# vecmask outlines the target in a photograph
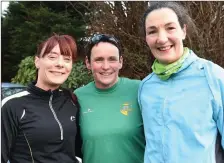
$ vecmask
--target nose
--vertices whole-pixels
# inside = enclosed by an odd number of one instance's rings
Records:
[[[56,66],[63,67],[64,63],[64,61],[63,56],[59,56],[56,63],[58,65]]]
[[[164,31],[160,31],[158,32],[158,36],[157,43],[159,44],[163,44],[167,42],[168,40],[167,33]]]
[[[102,68],[105,69],[109,69],[110,66],[109,65],[108,61],[104,61],[102,65]]]

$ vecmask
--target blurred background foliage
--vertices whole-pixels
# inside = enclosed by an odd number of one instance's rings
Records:
[[[85,66],[82,61],[77,61],[74,65],[73,63],[73,68],[71,74],[62,86],[62,87],[67,88],[73,89],[73,90],[84,85],[93,80],[91,75],[90,74],[90,73]],[[27,85],[32,81],[36,79],[36,72],[34,60],[34,56],[29,56],[24,59],[21,62],[18,67],[19,67],[19,69],[15,77],[11,79],[12,83],[19,83],[23,85]]]
[[[142,17],[150,2],[144,1],[77,1],[20,1],[16,2],[14,1],[9,4],[8,10],[1,16],[2,34],[1,38],[2,66],[2,82],[17,82],[25,85],[35,78],[36,71],[33,62],[33,56],[35,55],[38,44],[54,33],[63,34],[68,34],[72,36],[76,39],[78,46],[78,62],[74,64],[72,74],[65,83],[64,87],[70,88],[74,89],[89,82],[93,79],[83,64],[85,53],[85,47],[90,36],[95,33],[100,33],[111,34],[118,38],[122,46],[122,51],[124,58],[124,65],[119,75],[137,79],[142,79],[151,72],[151,66],[154,59],[150,53],[149,49],[146,45],[141,23]],[[198,31],[192,35],[187,37],[184,44],[194,50],[198,56],[212,61],[224,67],[224,11],[224,1],[184,1],[179,3],[183,4],[189,12],[195,23]]]

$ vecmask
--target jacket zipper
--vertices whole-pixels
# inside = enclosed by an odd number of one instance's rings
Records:
[[[52,104],[53,94],[51,96],[50,95],[49,106],[54,116],[54,117],[58,124],[60,129],[61,136],[61,140],[63,140],[63,129],[61,124],[58,118],[57,117],[57,116],[53,108]]]

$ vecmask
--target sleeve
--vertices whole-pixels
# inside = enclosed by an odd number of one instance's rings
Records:
[[[216,142],[216,162],[219,163],[223,163],[224,161],[224,70],[221,71],[219,75],[222,75],[220,76],[223,77],[218,79],[219,90],[219,96],[217,97],[221,97],[216,99],[219,100],[218,105],[217,115],[217,119],[216,121],[219,133],[218,134]]]
[[[82,151],[82,141],[80,128],[79,119],[80,116],[79,113],[80,115],[79,108],[78,106],[78,111],[76,117],[77,117],[76,119],[77,121],[76,120],[77,131],[76,138],[75,142],[76,140],[75,146],[76,150],[75,148],[76,156],[77,156],[81,158],[82,159],[83,158]]]
[[[216,121],[217,127],[221,137],[221,143],[223,150],[224,148],[224,69],[223,69],[220,67],[216,67],[216,70],[214,75],[216,79],[215,79],[214,83],[213,94],[215,101],[215,106],[214,104],[216,115]]]
[[[141,102],[142,98],[142,93],[143,95],[142,91],[144,88],[143,87],[146,82],[153,76],[153,73],[151,73],[147,76],[141,81],[140,82],[138,90],[138,101],[141,113],[142,111],[142,100]]]
[[[209,86],[214,99],[212,104],[213,110],[213,118],[216,123],[218,131],[218,133],[216,141],[216,150],[215,148],[216,162],[219,163],[223,163],[224,161],[224,69],[216,64],[213,63],[209,61],[209,62],[206,61],[204,65],[206,78],[207,78],[208,84]]]
[[[79,115],[80,111],[80,106],[78,102],[77,96],[74,93],[70,92],[71,97],[73,102],[77,107],[76,122],[77,131],[76,135],[75,144],[75,152],[76,156],[82,159],[83,155],[82,157],[82,150],[81,152],[82,145],[82,141],[81,137],[80,128],[79,120],[80,114]]]
[[[140,82],[138,90],[138,102],[140,109],[141,112],[142,110],[141,97],[141,93],[143,85],[143,82]]]
[[[223,163],[224,161],[224,151],[221,145],[221,137],[219,133],[218,133],[216,141],[216,147],[215,151],[216,157],[216,163]]]
[[[212,105],[213,111],[213,118],[216,123],[217,127],[218,130],[221,137],[221,145],[224,150],[224,69],[218,65],[213,63],[209,61],[204,63],[205,74],[208,82],[208,85],[211,91],[211,93],[213,97]]]
[[[1,111],[1,162],[3,163],[7,163],[10,157],[10,151],[13,145],[18,132],[18,124],[16,120],[16,113],[12,111],[12,109],[8,102],[7,102],[2,106]]]

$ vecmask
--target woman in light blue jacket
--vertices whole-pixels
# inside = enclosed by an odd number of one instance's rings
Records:
[[[224,69],[214,63],[198,57],[191,49],[183,46],[183,41],[186,37],[187,33],[187,28],[193,24],[191,20],[184,8],[175,2],[158,2],[150,5],[144,16],[144,24],[146,41],[153,55],[156,59],[152,67],[153,73],[149,74],[141,83],[139,90],[139,105],[140,103],[143,118],[146,141],[146,146],[144,159],[144,163],[216,163],[215,148],[217,134],[220,133],[222,150],[220,154],[223,155],[224,139]],[[224,162],[223,157],[218,161]]]

